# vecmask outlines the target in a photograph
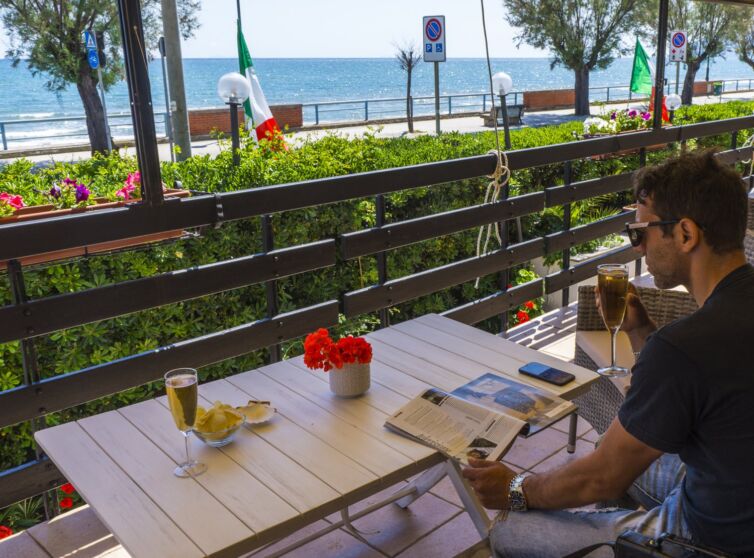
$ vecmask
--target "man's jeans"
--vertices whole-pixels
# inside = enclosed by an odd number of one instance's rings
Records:
[[[658,536],[665,531],[690,539],[691,535],[683,518],[681,492],[686,468],[676,455],[665,454],[653,463],[635,482],[627,494],[647,511],[639,511],[617,508],[550,511],[504,512],[494,526],[490,534],[491,543],[496,556],[500,558],[537,558],[560,557],[594,543],[614,541],[624,531],[633,530],[649,536]],[[614,553],[608,548],[602,548],[588,556],[611,557]]]

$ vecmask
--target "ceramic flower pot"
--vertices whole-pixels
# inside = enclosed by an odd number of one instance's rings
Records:
[[[344,364],[341,369],[333,369],[328,372],[330,388],[335,395],[346,398],[356,397],[365,393],[370,388],[370,363],[362,364],[356,362],[351,364]]]

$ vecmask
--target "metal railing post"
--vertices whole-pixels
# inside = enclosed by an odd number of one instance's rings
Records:
[[[265,281],[265,287],[267,307],[267,317],[272,318],[278,314],[278,296],[276,280]],[[268,214],[262,216],[262,232],[263,252],[268,253],[274,249],[274,240],[272,226],[272,216]],[[269,357],[270,363],[281,361],[281,347],[279,343],[269,346]],[[277,261],[277,255],[274,260]]]
[[[385,250],[376,253],[378,277],[378,284],[383,285],[387,280],[387,267]],[[377,227],[381,227],[385,225],[385,208],[384,195],[377,195],[375,198],[375,203],[376,219],[375,223]],[[383,308],[379,311],[381,327],[386,327],[390,325],[389,314],[388,308]]]
[[[606,87],[606,102],[609,102],[610,98],[610,86]]]
[[[452,96],[449,95],[448,98],[448,114],[451,115],[452,113]]]
[[[3,150],[8,150],[7,140],[5,127],[5,123],[0,123],[0,136],[2,139]]]
[[[482,94],[482,112],[486,112],[486,94]]]
[[[364,105],[364,120],[367,121],[369,120],[369,114],[368,109],[369,101],[367,100],[365,100]]]
[[[568,231],[571,227],[571,203],[567,203],[563,205],[563,231]],[[569,187],[572,182],[572,161],[566,161],[564,165],[564,186]],[[570,247],[568,247],[563,250],[562,257],[562,269],[566,270],[570,268]],[[562,291],[562,306],[564,307],[568,305],[570,301],[570,285]]]
[[[315,125],[319,125],[319,105],[315,103],[314,107],[315,111]]]
[[[38,384],[41,380],[38,357],[34,338],[27,338],[20,341],[24,385]],[[12,293],[12,303],[17,306],[25,304],[28,299],[22,267],[19,261],[14,259],[8,262],[8,277]],[[45,491],[42,495],[45,516],[47,521],[58,514],[57,492],[52,491]],[[45,428],[45,419],[38,418],[29,421],[32,439],[36,431]],[[43,459],[44,454],[34,442],[35,456],[37,460]],[[28,327],[27,334],[34,335],[34,329]],[[41,392],[43,388],[41,386],[37,388],[37,393]],[[40,412],[45,411],[41,407]],[[28,308],[25,312],[29,312]]]

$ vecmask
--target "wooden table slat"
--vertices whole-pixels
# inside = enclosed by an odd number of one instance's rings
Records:
[[[256,372],[232,376],[228,380],[256,398],[274,402],[280,413],[289,418],[345,455],[349,456],[379,477],[386,475],[413,463],[410,459],[383,443],[377,441],[358,429],[263,374]],[[278,363],[260,369],[273,374],[277,366],[289,366],[284,363]]]
[[[178,478],[172,473],[178,461],[170,458],[161,448],[142,433],[119,412],[114,411],[77,421],[80,425],[95,441],[150,497],[206,554],[213,554],[228,546],[252,537],[254,533],[246,526],[195,479]],[[173,424],[176,435],[181,435]]]
[[[363,396],[353,400],[342,399],[332,394],[327,383],[304,370],[290,364],[286,361],[283,366],[277,366],[264,372],[268,377],[294,391],[303,397],[335,415],[342,420],[399,452],[414,461],[430,457],[436,451],[385,428],[384,424],[389,415],[368,404],[367,399],[377,399],[386,389],[373,382],[368,393]],[[409,400],[403,397],[401,402],[392,409],[393,413]],[[328,373],[343,373],[335,370]]]
[[[35,435],[37,442],[48,455],[55,456],[54,461],[63,474],[76,486],[77,490],[96,511],[98,516],[111,532],[118,533],[119,540],[132,556],[160,556],[166,558],[200,557],[205,555],[156,503],[155,504],[112,458],[105,454],[77,422],[72,422],[49,429],[38,431]]]
[[[440,343],[454,339],[472,343],[456,343],[451,349],[469,351],[472,359],[474,354],[481,360],[485,356],[484,364],[493,364],[495,352],[502,357],[516,361],[508,363],[509,369],[503,371],[517,380],[536,386],[565,397],[570,398],[585,391],[588,385],[598,378],[594,372],[544,353],[516,344],[473,327],[433,314],[428,314],[410,322],[412,326],[422,329],[427,326],[446,335],[433,334],[435,342]],[[532,361],[537,361],[573,373],[576,377],[575,382],[564,386],[557,386],[522,375],[518,371],[519,366]],[[492,355],[483,349],[493,350]],[[427,332],[420,334],[425,338]]]
[[[254,428],[254,432],[275,448],[338,492],[341,496],[372,483],[380,484],[377,476],[352,459],[338,452],[334,448],[278,412],[269,424]],[[253,393],[257,372],[246,372],[225,379],[201,385],[199,390],[207,399],[219,400],[232,405],[245,405],[250,398],[262,399]],[[274,401],[274,406],[281,410],[281,402]]]
[[[295,518],[299,514],[293,507],[258,480],[246,469],[219,450],[210,447],[191,435],[192,456],[208,466],[207,471],[195,479],[203,487],[252,531],[256,533],[272,528],[278,524]],[[151,440],[175,461],[182,461],[185,456],[185,448],[182,436],[176,428],[164,397],[159,400],[150,400],[123,408],[119,411],[146,436]],[[265,443],[257,438],[259,448],[264,450]],[[238,439],[248,431],[244,430],[237,434]],[[202,402],[207,407],[207,401]]]

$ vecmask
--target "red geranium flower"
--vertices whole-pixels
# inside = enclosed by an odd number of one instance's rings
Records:
[[[6,526],[2,525],[0,525],[0,539],[3,539],[13,535],[13,530],[10,528]]]
[[[517,312],[516,316],[518,320],[519,323],[524,323],[530,320],[530,318],[527,312],[521,310]]]
[[[322,328],[306,336],[304,344],[304,361],[307,367],[314,369],[322,369],[326,372],[334,368],[339,369],[344,365],[357,362],[365,364],[371,362],[372,354],[371,345],[363,339],[350,336],[342,338],[335,344],[326,329]]]
[[[61,491],[67,494],[71,494],[76,491],[75,490],[75,489],[71,483],[66,483],[60,487]]]
[[[64,497],[66,498],[61,499],[59,503],[60,508],[63,509],[67,509],[72,507],[73,506],[73,502],[72,498],[68,497]]]
[[[533,301],[526,301],[524,305],[527,309],[531,310],[534,309],[535,306]]]

